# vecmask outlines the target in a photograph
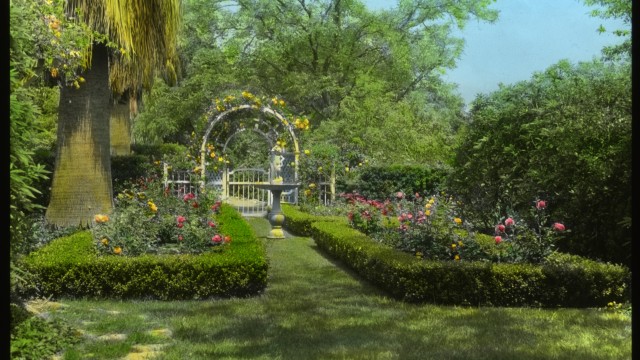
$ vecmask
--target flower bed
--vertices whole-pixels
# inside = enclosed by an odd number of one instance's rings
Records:
[[[415,256],[374,241],[370,237],[340,221],[312,221],[304,215],[305,221],[310,222],[310,234],[321,249],[344,263],[373,284],[384,290],[397,299],[409,302],[426,302],[438,304],[487,306],[580,307],[605,306],[611,301],[619,302],[630,301],[630,287],[631,273],[625,266],[597,262],[569,254],[553,253],[543,264],[499,263],[473,261],[423,260]],[[294,207],[284,207],[285,217],[290,220],[284,224],[289,231],[296,232],[288,226],[303,217]]]
[[[219,230],[232,235],[233,242],[225,245],[224,252],[211,251],[188,254],[147,254],[132,256],[98,255],[91,231],[84,231],[56,240],[25,258],[24,263],[26,269],[35,275],[40,295],[56,297],[131,298],[149,298],[166,300],[183,299],[201,299],[213,297],[246,296],[258,294],[266,287],[268,266],[264,246],[257,238],[252,229],[234,208],[223,204],[217,217]]]

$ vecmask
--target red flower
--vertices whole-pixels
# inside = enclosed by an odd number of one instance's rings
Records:
[[[513,226],[515,223],[515,221],[510,217],[505,220],[504,225],[509,226]]]
[[[181,222],[179,222],[177,225],[178,228],[181,228],[185,225]]]
[[[545,209],[546,207],[546,202],[544,200],[540,200],[536,202],[536,207],[538,210]]]
[[[500,233],[504,233],[505,231],[505,225],[501,224],[498,224],[496,227],[496,232]]]
[[[222,237],[218,234],[216,234],[216,235],[212,237],[211,241],[213,242],[211,243],[216,243],[216,244],[221,242],[222,241]]]
[[[197,202],[194,201],[192,205],[194,209],[195,208],[199,208],[197,207],[199,206]]]
[[[179,241],[183,241],[183,236],[181,235],[179,235],[178,238]]]
[[[557,223],[557,222],[553,224],[553,229],[556,231],[560,231],[558,232],[565,231],[565,226],[561,223]]]
[[[216,225],[212,221],[208,221],[208,225],[212,228],[215,228]]]
[[[498,244],[502,242],[502,237],[500,236],[495,236],[495,243]]]
[[[190,200],[195,198],[195,195],[192,193],[187,193],[189,194],[185,194],[183,197],[184,202],[188,202]]]
[[[178,215],[177,217],[177,221],[179,224],[184,222],[186,219],[185,217]]]

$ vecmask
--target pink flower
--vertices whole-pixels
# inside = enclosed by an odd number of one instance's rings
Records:
[[[216,234],[216,235],[212,237],[211,241],[214,243],[220,243],[222,241],[222,237],[218,234]]]
[[[510,217],[508,218],[504,221],[504,225],[509,226],[513,226],[515,223],[515,221]]]
[[[495,236],[495,242],[496,244],[500,244],[502,241],[502,237],[500,236]]]
[[[179,241],[183,241],[183,236],[181,235],[179,235],[178,238]]]
[[[420,195],[417,191],[415,194],[415,198],[420,199]]]
[[[404,197],[404,193],[400,191],[396,193],[396,195],[397,199],[402,199]]]
[[[539,210],[545,209],[546,207],[546,202],[544,200],[540,200],[536,202],[536,208]]]
[[[555,231],[560,231],[558,232],[565,231],[565,226],[561,223],[557,223],[557,222],[552,225],[552,226]]]
[[[179,224],[184,222],[186,219],[185,217],[178,215],[177,217],[177,221]]]
[[[212,228],[215,228],[216,225],[212,221],[208,221],[208,225]]]
[[[187,193],[189,194],[185,194],[183,197],[184,202],[188,202],[190,200],[195,198],[195,195],[192,193]]]
[[[496,232],[500,233],[504,233],[505,231],[505,225],[501,224],[498,224],[496,227]]]

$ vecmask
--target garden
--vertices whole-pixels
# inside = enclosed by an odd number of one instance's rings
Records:
[[[630,43],[603,49],[603,58],[575,64],[564,59],[526,80],[477,97],[466,112],[458,96],[437,75],[415,74],[415,67],[448,66],[456,40],[427,26],[432,16],[416,2],[381,13],[371,12],[357,2],[239,2],[236,11],[209,0],[165,1],[127,8],[125,2],[85,2],[58,0],[18,0],[11,3],[10,304],[10,359],[209,359],[213,358],[316,359],[516,359],[631,359],[632,277],[631,232],[631,118]],[[444,5],[436,11],[461,23],[471,18],[491,22],[498,14],[484,1]],[[605,1],[611,12],[596,16],[631,17],[623,5]],[[236,170],[259,174],[249,180],[231,177]],[[437,51],[420,39],[450,44]],[[283,196],[267,187],[289,189]],[[376,47],[384,42],[389,54]]]

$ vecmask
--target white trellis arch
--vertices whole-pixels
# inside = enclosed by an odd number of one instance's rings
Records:
[[[216,135],[215,142],[225,153],[230,140],[234,137],[245,131],[252,131],[257,133],[264,137],[270,145],[270,149],[274,146],[276,141],[281,134],[285,134],[291,141],[293,148],[293,155],[294,170],[293,179],[297,184],[298,180],[298,171],[300,151],[297,137],[295,133],[293,124],[286,119],[281,113],[268,106],[261,106],[254,104],[240,104],[209,117],[206,129],[202,137],[202,141],[200,149],[200,185],[203,190],[206,183],[207,145],[214,129],[219,124],[228,124],[229,119],[232,115],[244,112],[253,113],[259,113],[262,117],[246,120],[237,120],[238,127],[231,132],[226,134],[226,139],[219,139],[220,134]],[[225,163],[222,178],[222,187],[223,191],[228,191],[229,172]],[[265,132],[259,127],[266,128]]]

